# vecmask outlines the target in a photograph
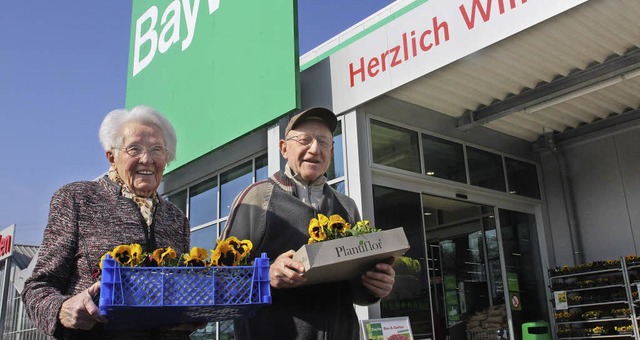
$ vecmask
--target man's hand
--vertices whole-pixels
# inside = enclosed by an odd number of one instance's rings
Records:
[[[270,267],[270,283],[273,288],[290,288],[297,287],[303,284],[307,279],[302,276],[305,270],[303,264],[298,261],[292,259],[292,258],[296,251],[290,250],[278,256],[275,261]]]
[[[89,288],[63,302],[58,317],[62,325],[67,328],[74,329],[90,330],[97,322],[106,323],[107,319],[101,315],[98,306],[93,302],[93,298],[99,294],[100,290],[100,282],[96,282]]]
[[[373,295],[380,298],[388,296],[392,289],[395,282],[395,272],[392,265],[396,258],[392,258],[386,263],[378,263],[373,270],[368,271],[361,276],[363,286],[369,290]]]

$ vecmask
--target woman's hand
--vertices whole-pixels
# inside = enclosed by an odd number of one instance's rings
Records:
[[[392,265],[396,258],[393,258],[386,263],[378,263],[373,270],[365,272],[361,277],[363,286],[369,290],[376,297],[380,298],[388,296],[392,289],[395,282],[395,272]]]
[[[307,280],[302,275],[305,270],[303,265],[301,262],[291,259],[295,253],[292,249],[286,252],[278,256],[274,262],[270,267],[270,283],[273,288],[293,288],[301,285]]]
[[[74,329],[90,330],[97,322],[104,323],[108,321],[105,317],[101,315],[98,307],[93,301],[93,297],[98,296],[100,289],[100,282],[96,282],[89,288],[63,302],[58,317],[62,325],[67,328]]]

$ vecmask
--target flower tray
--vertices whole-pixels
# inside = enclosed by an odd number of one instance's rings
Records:
[[[264,252],[261,257],[254,259],[254,266],[208,267],[123,267],[109,256],[103,261],[101,288],[99,304],[100,313],[110,321],[104,327],[113,330],[162,328],[181,323],[198,323],[229,320],[252,316],[257,309],[271,303],[271,297],[269,277],[269,260]]]
[[[330,240],[304,245],[293,255],[293,259],[301,262],[305,268],[306,284],[314,284],[331,281],[348,280],[358,276],[374,267],[376,263],[385,261],[391,257],[398,257],[404,255],[410,247],[402,226],[393,229]]]

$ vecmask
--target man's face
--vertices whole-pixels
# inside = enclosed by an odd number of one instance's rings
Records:
[[[294,173],[299,173],[303,179],[310,183],[314,181],[325,173],[330,165],[333,154],[333,137],[331,132],[327,126],[321,121],[317,120],[305,120],[298,125],[295,129],[290,130],[285,139],[280,141],[280,149],[281,153]]]

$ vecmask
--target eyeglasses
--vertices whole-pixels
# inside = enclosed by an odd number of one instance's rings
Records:
[[[314,137],[308,134],[304,133],[299,134],[285,139],[286,141],[293,140],[304,146],[310,146],[315,139],[320,147],[320,148],[325,149],[330,149],[333,145],[333,139],[328,137],[322,136]]]
[[[166,148],[161,145],[155,145],[148,148],[138,144],[133,144],[125,148],[119,148],[126,152],[129,156],[137,158],[142,156],[146,152],[149,157],[156,159],[163,159],[166,155]]]

